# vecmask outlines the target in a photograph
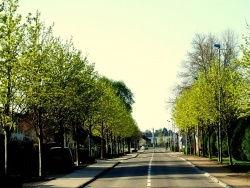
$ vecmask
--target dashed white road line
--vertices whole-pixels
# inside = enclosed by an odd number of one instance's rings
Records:
[[[154,155],[154,154],[153,152],[149,163],[148,169],[148,173],[147,184],[147,188],[151,188],[151,166]]]

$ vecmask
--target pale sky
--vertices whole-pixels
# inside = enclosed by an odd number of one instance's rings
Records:
[[[168,99],[173,97],[172,87],[178,82],[177,75],[180,70],[181,61],[186,59],[186,53],[191,50],[191,43],[196,33],[205,35],[210,33],[218,36],[227,29],[231,29],[241,38],[242,34],[248,34],[247,26],[246,22],[250,22],[250,0],[244,0],[150,0],[50,0],[19,0],[20,6],[18,10],[25,18],[28,12],[34,13],[38,10],[41,14],[42,20],[49,26],[54,23],[54,36],[60,36],[65,40],[72,37],[76,48],[82,51],[84,55],[88,54],[89,63],[94,63],[98,73],[111,79],[124,82],[134,95],[133,113],[133,117],[142,131],[163,128],[168,128],[168,124],[167,120],[171,120],[171,112],[166,108]]]

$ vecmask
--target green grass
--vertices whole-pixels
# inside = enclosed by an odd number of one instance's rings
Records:
[[[250,165],[250,161],[244,161],[232,159],[233,164],[238,165]],[[223,164],[229,164],[229,158],[223,158],[222,160]],[[216,157],[212,157],[211,160],[214,161],[218,161],[218,158]]]

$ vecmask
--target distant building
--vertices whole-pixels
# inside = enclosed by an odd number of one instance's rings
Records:
[[[151,144],[151,139],[144,134],[142,134],[142,139],[140,141],[140,145],[145,145],[150,146]]]

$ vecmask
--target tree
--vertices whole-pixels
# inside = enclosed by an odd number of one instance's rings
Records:
[[[240,92],[242,87],[243,79],[240,72],[239,72],[235,66],[229,65],[224,70],[222,76],[222,87],[221,91],[222,99],[221,109],[223,113],[221,113],[222,127],[227,137],[227,144],[228,154],[230,161],[228,163],[233,164],[232,160],[231,143],[232,136],[237,124],[238,119],[238,115],[237,111],[241,98],[241,94]]]
[[[71,80],[70,91],[75,91],[70,93],[69,108],[70,108],[68,116],[70,116],[69,119],[73,123],[72,127],[76,144],[76,154],[78,165],[79,163],[78,157],[79,147],[79,143],[80,139],[84,140],[87,138],[83,138],[83,135],[80,135],[80,130],[86,130],[89,136],[89,151],[91,151],[91,144],[90,140],[91,140],[93,122],[92,121],[93,114],[99,109],[97,103],[99,99],[103,92],[101,88],[99,88],[98,81],[98,74],[94,70],[94,66],[88,62],[87,57],[83,58],[82,59],[79,52],[78,55],[74,58],[76,62],[71,64],[74,64],[74,68],[72,70],[74,74],[71,75],[69,79]],[[89,152],[89,156],[91,156],[91,152]]]
[[[125,105],[126,109],[131,113],[132,111],[132,106],[134,102],[133,96],[134,98],[134,96],[132,92],[126,85],[123,81],[116,81],[110,80],[111,82],[111,84],[114,89],[117,96],[122,100]]]
[[[48,118],[46,110],[47,103],[51,95],[51,76],[50,71],[52,66],[51,63],[51,59],[50,55],[53,43],[52,27],[46,28],[44,23],[40,22],[40,14],[38,11],[35,16],[28,14],[25,26],[25,42],[22,46],[23,50],[22,57],[22,64],[20,64],[21,72],[21,77],[23,81],[21,84],[22,88],[22,92],[25,96],[24,104],[23,107],[26,112],[26,116],[29,116],[29,123],[33,126],[39,141],[39,175],[40,179],[44,179],[43,148],[43,138],[44,140],[43,130],[45,123]]]
[[[195,34],[195,35],[191,43],[192,49],[192,51],[187,52],[187,60],[182,61],[183,71],[179,73],[179,76],[182,80],[182,85],[176,87],[180,87],[179,91],[183,90],[181,89],[183,88],[190,87],[195,79],[197,79],[200,72],[207,73],[211,64],[217,57],[213,46],[217,41],[216,37],[214,35],[210,34],[206,35],[202,34]]]
[[[18,6],[18,0],[3,0],[0,6],[1,12],[2,13],[0,17],[1,22],[0,29],[1,36],[0,37],[0,44],[1,48],[0,53],[0,88],[1,92],[0,97],[0,103],[1,107],[0,112],[0,121],[1,127],[5,134],[5,174],[8,174],[8,144],[10,137],[11,132],[15,129],[15,114],[20,112],[20,107],[22,99],[22,95],[19,91],[19,82],[21,81],[19,67],[20,63],[21,45],[23,42],[23,26],[21,23],[21,16],[16,13]]]
[[[184,94],[183,90],[187,90],[189,94],[185,97],[187,101],[185,102],[181,100],[185,104],[178,104],[179,101],[175,101],[177,105],[174,111],[176,119],[180,124],[176,124],[186,127],[189,125],[183,125],[183,122],[187,123],[196,129],[203,129],[204,127],[210,131],[210,126],[217,123],[221,120],[223,129],[227,135],[232,121],[228,122],[226,121],[230,119],[234,119],[235,114],[232,114],[233,108],[235,109],[235,102],[233,105],[233,99],[238,98],[238,92],[234,92],[238,89],[230,90],[231,87],[238,86],[236,83],[241,79],[233,62],[233,59],[237,56],[237,51],[236,47],[237,43],[237,39],[232,31],[228,30],[222,36],[223,53],[224,57],[221,62],[217,60],[218,55],[213,48],[214,44],[218,39],[211,35],[206,36],[202,35],[196,35],[196,36],[192,43],[194,48],[192,52],[188,52],[188,60],[186,61],[185,71],[179,75],[185,80],[180,87],[179,93],[180,97]],[[178,111],[184,111],[193,117],[186,122],[178,119],[181,117]],[[221,100],[221,104],[218,103],[219,99]],[[190,109],[186,109],[188,105]],[[184,117],[188,117],[186,113]],[[230,87],[230,81],[232,82]],[[178,106],[182,106],[182,109]],[[219,136],[219,131],[217,131],[217,132]]]
[[[163,135],[161,131],[158,136],[159,138],[158,144],[161,146],[165,145],[164,144]]]
[[[92,122],[94,126],[93,125],[92,133],[96,136],[101,137],[101,158],[103,158],[104,152],[104,140],[106,140],[106,151],[108,151],[108,145],[111,145],[111,152],[115,152],[117,155],[121,150],[124,145],[124,139],[127,138],[132,137],[133,133],[130,131],[134,130],[134,121],[131,115],[130,111],[128,111],[123,100],[117,95],[117,90],[113,87],[113,83],[108,78],[104,77],[100,77],[98,81],[99,89],[102,93],[95,102],[96,110],[91,117]]]
[[[240,48],[242,53],[242,57],[238,60],[235,61],[236,65],[238,66],[241,71],[242,75],[244,79],[241,85],[240,91],[241,95],[241,100],[239,104],[237,112],[238,112],[238,116],[241,118],[244,117],[248,117],[250,114],[250,109],[249,100],[250,96],[249,85],[250,65],[250,43],[250,33],[248,36],[244,36],[243,39],[245,40],[245,44],[241,44]],[[250,27],[247,23],[247,27],[250,32]]]

